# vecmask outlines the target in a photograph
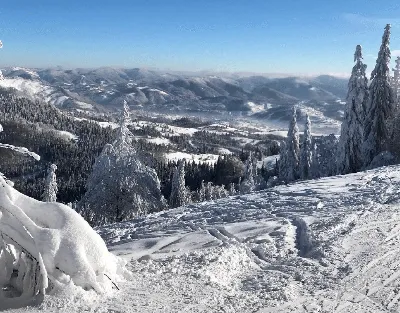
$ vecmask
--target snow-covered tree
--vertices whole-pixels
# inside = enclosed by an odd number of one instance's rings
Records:
[[[362,49],[360,45],[357,45],[354,57],[355,64],[348,84],[348,90],[344,118],[341,128],[341,133],[338,147],[337,160],[337,172],[340,174],[345,174],[359,171],[363,167],[362,147],[364,139],[364,128],[366,108],[368,97],[368,80],[365,72],[367,67],[362,61]]]
[[[43,201],[48,202],[56,202],[58,189],[55,171],[56,171],[57,167],[55,164],[51,164],[50,169],[49,167],[45,182],[45,189],[43,195],[42,194]]]
[[[311,178],[316,179],[314,178],[319,178],[321,175],[320,171],[319,156],[317,145],[315,142],[312,148],[312,154],[311,173]]]
[[[392,128],[392,136],[390,144],[390,148],[388,150],[398,158],[400,157],[400,140],[399,142],[400,134],[400,55],[396,60],[396,65],[394,69],[394,75],[392,79],[392,85],[394,96],[395,105],[394,113],[394,117],[391,124]]]
[[[226,190],[224,185],[216,185],[218,186],[213,186],[213,194],[214,194],[213,198],[216,199],[221,199],[227,197],[229,194],[227,190]]]
[[[214,200],[215,198],[214,190],[212,182],[208,182],[205,186],[205,197],[206,201]]]
[[[318,167],[319,177],[325,177],[335,175],[337,174],[337,168],[336,164],[339,139],[333,134],[331,134],[326,136],[322,136],[316,139],[318,143],[316,147],[318,156]]]
[[[111,144],[107,144],[93,166],[92,172],[87,181],[87,191],[79,204],[79,212],[88,220],[95,225],[127,220],[146,213],[158,211],[165,207],[165,201],[160,190],[160,183],[155,170],[145,165],[140,159],[132,143],[132,139],[128,127],[129,113],[125,104],[121,114],[120,128],[119,128],[116,140]]]
[[[311,167],[312,165],[312,156],[313,148],[312,143],[311,126],[311,122],[309,118],[308,113],[306,117],[306,122],[305,124],[303,142],[301,147],[300,156],[300,178],[305,179],[311,179],[312,177]]]
[[[206,197],[206,185],[203,179],[201,182],[200,190],[199,188],[198,192],[198,196],[199,202],[203,202],[207,200]]]
[[[391,26],[388,24],[385,29],[375,68],[372,72],[371,77],[371,83],[369,89],[369,100],[367,106],[367,115],[365,121],[363,152],[363,156],[364,166],[368,166],[375,156],[388,149],[388,143],[391,135],[388,121],[394,116],[394,100],[393,91],[391,87],[389,63],[391,58],[391,54],[389,46],[390,40],[390,30]]]
[[[235,185],[234,183],[230,183],[229,188],[229,195],[232,196],[236,194],[236,190]]]
[[[183,206],[189,203],[189,196],[186,189],[185,182],[185,165],[184,161],[180,161],[177,168],[175,169],[174,174],[172,180],[172,185],[170,198],[169,200],[170,206],[174,208],[177,207]]]
[[[241,182],[240,186],[239,187],[240,192],[243,194],[249,193],[255,190],[255,180],[254,182],[255,170],[254,161],[252,153],[250,153],[247,160],[246,161],[245,167],[244,178]]]
[[[296,112],[296,108],[293,108],[293,113],[288,132],[286,140],[281,152],[280,156],[279,169],[279,178],[287,183],[295,180],[298,178],[299,166],[299,156],[300,152],[299,143],[299,132],[297,124]]]

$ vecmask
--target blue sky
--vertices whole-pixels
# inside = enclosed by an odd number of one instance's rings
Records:
[[[391,49],[400,54],[400,5],[398,0],[378,1],[362,0],[333,1],[317,0],[182,0],[100,1],[84,0],[20,1],[16,0],[3,2],[0,8],[0,38],[5,46],[0,51],[0,66],[16,66],[41,67],[51,66],[76,67],[94,67],[105,66],[138,67],[195,71],[202,70],[240,72],[313,74],[318,73],[349,73],[352,66],[352,56],[357,43],[363,46],[365,62],[369,65],[369,71],[374,66],[385,24],[392,23]]]

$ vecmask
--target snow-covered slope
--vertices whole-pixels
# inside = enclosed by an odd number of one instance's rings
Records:
[[[400,262],[398,256],[400,252],[400,212],[399,208],[400,166],[393,166],[350,175],[326,178],[283,186],[252,194],[232,197],[162,212],[120,224],[109,225],[98,230],[112,252],[129,260],[134,279],[120,285],[120,290],[106,297],[86,292],[46,297],[41,306],[23,312],[81,312],[87,310],[98,312],[375,312],[392,312],[400,310]]]

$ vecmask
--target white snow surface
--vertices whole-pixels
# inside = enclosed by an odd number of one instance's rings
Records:
[[[157,145],[167,145],[167,146],[171,144],[171,141],[169,139],[165,138],[153,137],[155,138],[147,138],[146,141]]]
[[[193,161],[198,164],[205,163],[211,164],[215,164],[218,161],[219,155],[213,154],[191,154],[183,152],[170,152],[172,153],[167,153],[165,154],[165,158],[169,161],[174,161],[176,162],[180,160],[184,160],[187,162],[193,162]]]
[[[10,88],[14,88],[31,96],[37,96],[39,95],[46,96],[47,94],[52,92],[52,88],[48,86],[46,86],[42,84],[38,81],[27,80],[22,78],[16,77],[18,78],[6,78],[0,81],[0,85],[1,87]]]
[[[67,140],[71,140],[76,141],[78,140],[78,136],[77,136],[74,134],[70,132],[66,131],[54,130],[54,131],[58,136]]]
[[[119,284],[120,290],[107,295],[97,295],[92,292],[65,292],[61,295],[46,296],[40,306],[11,312],[265,312],[396,312],[400,310],[400,260],[398,256],[400,252],[400,166],[391,166],[360,173],[289,184],[247,195],[236,196],[161,212],[127,222],[99,228],[98,232],[106,242],[110,251],[126,259],[132,272],[132,279]]]

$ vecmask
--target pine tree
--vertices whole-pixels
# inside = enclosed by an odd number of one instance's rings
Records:
[[[239,187],[241,193],[244,194],[252,192],[255,188],[254,173],[255,166],[254,168],[254,162],[252,153],[250,151],[250,153],[246,161],[245,168],[245,173],[244,179]]]
[[[213,182],[209,182],[206,184],[205,191],[205,195],[206,201],[210,201],[215,199],[214,194],[214,187],[212,183]]]
[[[293,108],[293,114],[292,119],[290,123],[287,138],[283,148],[281,152],[279,170],[279,178],[287,183],[295,180],[298,178],[299,162],[299,155],[300,151],[299,144],[299,132],[297,124],[296,112],[296,108]]]
[[[206,197],[206,183],[205,185],[204,180],[202,180],[201,183],[200,189],[198,190],[198,194],[199,202],[203,202],[207,200]]]
[[[57,166],[55,164],[51,164],[50,169],[49,167],[45,182],[45,189],[42,198],[44,202],[56,202],[58,189],[55,171],[57,170]]]
[[[231,184],[230,182],[229,189],[229,195],[232,196],[236,194],[235,184],[232,182]]]
[[[300,178],[303,179],[311,179],[312,177],[311,169],[312,163],[312,152],[313,148],[312,143],[311,126],[311,122],[309,118],[308,113],[306,117],[306,122],[304,132],[303,143],[301,147],[300,156]]]
[[[394,96],[395,106],[394,113],[394,117],[392,123],[392,136],[390,146],[390,152],[391,152],[398,157],[400,157],[400,144],[399,140],[400,136],[400,55],[396,60],[396,67],[392,70],[394,71],[394,75],[392,79],[392,85]]]
[[[376,63],[376,65],[371,75],[371,83],[369,89],[369,99],[367,107],[367,116],[365,120],[363,154],[364,166],[368,166],[376,156],[387,149],[389,140],[391,135],[388,121],[394,116],[394,101],[393,92],[390,83],[390,73],[389,66],[391,55],[389,46],[390,40],[390,30],[391,26],[389,24],[385,27],[385,31],[382,39],[382,43]]]
[[[365,73],[367,66],[362,61],[362,49],[360,45],[357,45],[354,57],[355,64],[348,84],[348,92],[346,101],[345,114],[341,129],[341,134],[338,148],[337,169],[337,173],[342,174],[353,173],[359,171],[363,165],[362,151],[364,128],[366,106],[368,99],[368,80]]]
[[[170,206],[173,207],[173,208],[183,206],[188,203],[188,197],[186,188],[185,183],[185,165],[184,161],[180,161],[177,168],[175,169],[174,174],[172,180],[172,185],[170,199],[169,198]]]

